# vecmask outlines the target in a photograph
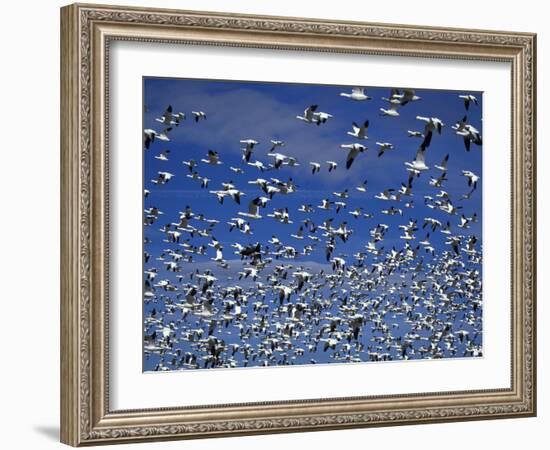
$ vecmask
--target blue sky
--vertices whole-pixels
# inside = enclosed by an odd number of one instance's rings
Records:
[[[451,220],[454,231],[459,218],[424,206],[423,195],[435,196],[440,190],[429,185],[430,176],[437,177],[441,172],[433,168],[449,153],[447,177],[443,189],[449,193],[454,204],[462,207],[460,213],[468,217],[476,213],[479,221],[463,234],[476,235],[481,242],[481,206],[482,178],[470,200],[459,200],[469,190],[466,178],[461,175],[461,170],[470,170],[482,176],[482,147],[473,145],[468,153],[460,137],[450,128],[466,114],[469,122],[482,132],[482,94],[474,92],[415,90],[422,99],[399,108],[400,117],[380,116],[379,108],[388,106],[381,98],[390,96],[390,87],[366,87],[371,100],[358,102],[339,96],[339,92],[349,92],[352,86],[338,86],[207,80],[144,78],[144,127],[162,131],[162,125],[155,121],[170,103],[175,111],[183,111],[188,118],[170,132],[170,142],[155,141],[144,153],[144,188],[151,192],[143,207],[157,206],[164,213],[154,225],[145,228],[145,234],[151,241],[144,249],[153,256],[159,255],[168,247],[160,228],[164,223],[177,222],[179,212],[189,205],[195,213],[220,220],[212,235],[224,245],[224,257],[229,260],[238,258],[229,246],[233,243],[266,243],[273,234],[299,248],[311,242],[298,242],[290,237],[306,216],[296,210],[303,204],[311,204],[317,210],[310,216],[317,225],[332,217],[336,227],[344,220],[354,231],[348,242],[339,244],[333,256],[349,257],[363,248],[371,238],[369,232],[376,224],[383,223],[391,226],[382,245],[388,250],[394,247],[399,250],[404,245],[398,225],[416,219],[420,228],[425,217],[432,217],[444,222]],[[426,163],[431,168],[413,181],[413,208],[405,208],[402,202],[376,200],[373,196],[388,188],[398,189],[409,177],[404,163],[414,159],[421,139],[408,137],[407,130],[423,131],[424,123],[414,118],[418,115],[440,118],[445,124],[441,135],[435,133],[426,154]],[[251,222],[253,234],[248,236],[234,230],[230,232],[226,223],[246,209],[249,201],[262,193],[258,187],[246,182],[258,178],[275,177],[285,182],[291,176],[297,186],[297,192],[290,195],[276,195],[261,212],[265,218]],[[298,159],[299,167],[287,167],[262,173],[253,167],[243,165],[240,140],[250,138],[260,141],[251,157],[270,164],[274,160],[267,156],[271,139],[284,140],[286,145],[276,150]],[[206,156],[208,149],[218,150],[223,166],[198,165],[197,171],[211,180],[207,189],[202,189],[199,182],[185,176],[189,173],[182,161],[192,159],[199,161]],[[222,189],[221,183],[231,181],[245,194],[240,205],[227,198],[221,206],[209,191]],[[310,104],[319,104],[319,109],[335,116],[319,127],[296,119]],[[350,191],[346,209],[325,212],[316,208],[324,198],[335,199],[331,192]],[[294,264],[317,269],[328,267],[322,245],[311,254]],[[359,154],[349,171],[345,167],[347,152],[339,145],[360,142],[368,147],[367,152]],[[347,135],[353,121],[361,123],[369,119],[368,140],[359,141]],[[285,225],[265,216],[275,208],[288,207],[293,224]],[[199,267],[211,267],[215,251],[209,247],[207,255],[194,257],[195,265],[185,268],[185,273]],[[151,182],[159,170],[176,174],[167,184],[154,186]],[[438,251],[448,250],[443,233],[435,232],[429,240]],[[471,105],[468,112],[458,94],[476,94],[480,105]],[[234,276],[242,265],[236,260],[233,268],[225,271],[214,268],[221,278]],[[375,217],[355,219],[348,213],[358,206]],[[394,149],[378,157],[377,141],[393,143]],[[380,211],[393,205],[403,210],[403,216],[382,215]],[[207,120],[195,122],[190,110],[206,111]],[[322,163],[322,172],[312,175],[310,161]],[[338,162],[338,168],[329,174],[325,163],[328,159]],[[161,161],[153,158],[167,148],[169,161]],[[207,245],[211,238],[194,237],[193,243]],[[367,194],[354,189],[367,179]],[[245,174],[237,174],[229,170],[230,166],[243,167]],[[176,279],[173,273],[162,273],[157,279]],[[425,230],[419,229],[414,245],[426,235]],[[145,364],[145,370],[151,370],[154,360]]]

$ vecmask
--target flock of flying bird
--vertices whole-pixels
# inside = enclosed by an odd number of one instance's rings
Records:
[[[478,214],[464,215],[462,205],[474,196],[481,176],[468,168],[452,168],[452,153],[436,163],[429,158],[429,146],[447,131],[462,139],[466,153],[483,144],[480,132],[467,121],[467,113],[449,128],[439,117],[417,116],[421,130],[402,130],[418,146],[414,160],[402,162],[403,183],[371,194],[367,180],[357,186],[330,193],[317,204],[306,203],[294,210],[285,206],[285,200],[301,189],[291,175],[297,166],[306,166],[311,177],[323,171],[354,170],[354,162],[368,151],[369,120],[354,121],[342,135],[353,141],[333,151],[334,157],[326,161],[302,161],[285,150],[285,141],[273,139],[264,150],[254,137],[236,136],[242,147],[241,164],[228,164],[217,150],[205,148],[202,159],[174,160],[176,151],[168,149],[171,132],[188,118],[169,105],[155,120],[160,130],[144,129],[144,150],[167,167],[144,181],[144,368],[156,371],[184,369],[250,367],[339,362],[356,362],[482,356],[482,254],[480,238],[470,229],[479,221]],[[201,203],[186,195],[173,211],[163,211],[155,205],[155,195],[176,176],[208,193],[207,201],[217,203],[219,208],[239,209],[227,223],[201,213]],[[396,121],[407,104],[423,100],[411,89],[392,89],[379,110],[383,120]],[[306,126],[322,127],[334,117],[314,103],[295,117]],[[256,227],[274,227],[274,223],[288,227],[289,232],[264,242],[253,240]],[[370,240],[355,243],[360,250],[351,255],[342,251],[358,227],[368,229]],[[462,192],[446,192],[447,175],[451,170],[465,177]],[[206,170],[222,171],[226,180],[246,175],[246,186],[228,180],[213,187]],[[372,101],[363,88],[340,93],[343,101]],[[393,144],[382,140],[375,142],[377,159],[394,150]],[[160,231],[163,252],[151,255],[153,234],[150,230]],[[467,112],[479,102],[473,94],[457,95]],[[207,113],[192,110],[193,126],[208,126]],[[419,220],[406,215],[419,204],[432,213]],[[222,227],[234,237],[230,244],[215,238]],[[434,193],[419,198],[415,191],[420,182]],[[401,222],[397,226],[385,224],[382,217],[393,216]],[[354,196],[361,196],[361,206],[348,208]],[[431,244],[434,239],[444,239],[442,245]],[[391,233],[397,233],[390,244],[386,244]]]

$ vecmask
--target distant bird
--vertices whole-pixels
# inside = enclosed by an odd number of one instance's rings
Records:
[[[368,139],[368,137],[366,134],[369,124],[369,120],[366,120],[361,126],[356,123],[357,122],[352,122],[352,131],[348,131],[347,134],[351,136],[355,137],[359,139]]]
[[[428,132],[434,130],[434,129],[440,134],[445,124],[442,121],[442,120],[436,117],[427,117],[417,115],[415,119],[420,120],[426,123],[425,127],[425,131],[424,133],[426,136]]]
[[[332,203],[331,201],[327,199],[323,199],[321,203],[322,204],[318,206],[319,209],[328,210],[329,210]]]
[[[241,212],[238,213],[239,215],[247,217],[253,219],[260,219],[263,217],[259,214],[259,210],[262,202],[261,201],[259,197],[257,197],[249,202],[248,208],[249,208],[247,213]]]
[[[395,190],[393,189],[385,189],[380,193],[375,195],[374,198],[381,200],[390,201],[399,201],[400,199],[400,195],[398,194],[394,194]]]
[[[296,118],[303,121],[307,123],[313,123],[317,125],[324,123],[329,119],[333,117],[331,114],[324,112],[317,112],[318,106],[319,105],[315,104],[310,106],[304,110],[303,116],[297,115]]]
[[[201,159],[202,162],[212,165],[218,165],[222,164],[222,163],[219,158],[218,152],[213,150],[208,150],[207,159]]]
[[[477,145],[482,145],[482,141],[480,132],[473,126],[467,123],[467,117],[465,116],[452,127],[456,134],[462,136],[467,151],[469,151],[471,146],[471,142],[473,142]]]
[[[168,156],[170,152],[170,150],[163,150],[159,155],[155,155],[155,157],[153,158],[163,161],[168,161]]]
[[[477,183],[479,180],[479,176],[468,170],[462,170],[462,175],[466,177],[468,180],[468,186],[473,188],[471,189],[476,189],[477,185]]]
[[[444,182],[449,180],[446,177],[446,172],[442,172],[442,174],[438,177],[437,178],[431,177],[430,184],[431,186],[438,187],[442,187],[443,183]]]
[[[361,184],[361,185],[356,187],[356,190],[363,193],[366,192],[367,188],[367,180],[364,180]]]
[[[195,122],[199,122],[199,120],[206,120],[207,117],[206,116],[205,112],[201,111],[192,111],[193,117],[194,115]]]
[[[405,162],[405,165],[414,171],[421,172],[429,169],[425,162],[425,152],[431,141],[432,134],[430,130],[426,136],[417,151],[415,159],[413,162]]]
[[[233,172],[240,174],[244,174],[245,173],[243,169],[239,167],[236,167],[230,166],[230,170]]]
[[[163,171],[159,171],[158,173],[158,177],[156,179],[150,180],[155,184],[160,184],[160,185],[168,183],[175,175],[171,173]]]
[[[190,172],[193,172],[193,170],[197,165],[196,161],[192,159],[188,160],[190,161],[182,161],[183,165],[187,166]]]
[[[244,149],[243,150],[243,159],[247,162],[249,162],[252,154],[253,149],[255,145],[259,144],[259,142],[253,139],[244,139],[239,142],[246,145]]]
[[[174,113],[171,104],[166,109],[164,113],[161,117],[155,118],[156,121],[168,126],[172,125],[179,126],[180,121],[185,119],[185,114],[182,112]]]
[[[151,143],[156,140],[165,141],[170,141],[168,134],[173,128],[169,127],[160,132],[160,133],[152,129],[144,129],[144,145],[146,149],[149,149]]]
[[[382,214],[391,215],[389,216],[398,215],[403,215],[403,211],[393,206],[392,206],[389,208],[381,211]]]
[[[379,147],[378,157],[380,157],[386,152],[384,151],[390,150],[394,148],[394,145],[388,142],[376,142],[376,146],[377,144]]]
[[[466,95],[458,95],[458,97],[462,99],[464,101],[465,109],[468,110],[471,103],[473,103],[476,105],[478,105],[478,101],[476,97],[474,95],[468,94],[464,94]]]
[[[442,161],[440,165],[434,165],[435,168],[444,172],[448,171],[447,170],[447,165],[449,158],[449,154],[447,154]]]
[[[353,163],[358,154],[366,151],[367,147],[361,144],[355,143],[351,144],[343,144],[339,146],[344,149],[349,149],[348,155],[346,161],[346,169],[349,169]]]
[[[326,161],[326,162],[328,165],[328,171],[331,172],[337,168],[338,164],[336,162],[332,161]]]
[[[263,171],[267,169],[267,167],[260,161],[257,160],[253,162],[248,162],[247,164],[258,169],[263,172]]]
[[[290,159],[289,157],[283,154],[279,153],[268,153],[268,156],[273,157],[275,161],[273,166],[275,169],[279,169],[283,164],[284,163]]]
[[[403,106],[410,102],[421,100],[421,97],[417,96],[413,89],[403,89],[401,93],[398,89],[393,89],[390,98],[393,100],[398,100],[400,105]]]
[[[333,196],[334,195],[339,198],[348,198],[349,196],[348,190],[347,187],[344,191],[340,192],[333,192]]]
[[[383,116],[387,116],[396,117],[400,115],[398,111],[397,110],[398,105],[399,107],[399,103],[390,103],[390,107],[388,108],[379,108],[379,109]]]
[[[316,123],[316,120],[314,114],[318,107],[318,106],[319,105],[315,104],[310,106],[304,110],[303,116],[301,116],[297,115],[296,118],[300,120],[304,121],[308,123]]]
[[[310,173],[314,174],[320,172],[321,166],[319,163],[315,162],[311,162],[309,163],[312,167],[312,172]]]
[[[365,88],[359,87],[353,87],[351,93],[341,92],[339,95],[343,97],[349,98],[353,100],[358,101],[370,100],[372,98],[365,94]]]
[[[290,217],[288,208],[282,208],[278,209],[275,209],[272,214],[268,214],[268,217],[270,217],[274,218],[281,223],[287,224],[291,224],[294,222],[290,220]]]
[[[225,197],[230,197],[238,204],[240,204],[240,200],[242,196],[246,195],[246,194],[234,188],[229,188],[222,190],[208,191],[212,194],[216,195],[217,198],[220,204],[223,204],[223,201]]]
[[[314,113],[314,121],[315,119],[317,125],[323,124],[324,123],[329,119],[333,117],[334,116],[330,114],[325,112],[318,112]]]
[[[296,239],[298,239],[300,240],[304,238],[303,233],[303,226],[301,225],[296,233],[297,234],[291,234],[290,236]]]
[[[354,210],[349,212],[350,216],[351,215],[356,219],[362,215],[362,209],[359,207]]]
[[[273,152],[276,148],[281,147],[285,145],[285,142],[281,140],[272,140],[274,139],[270,140],[272,146],[269,152]]]

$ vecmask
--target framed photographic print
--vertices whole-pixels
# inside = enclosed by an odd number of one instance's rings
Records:
[[[105,6],[77,4],[61,8],[62,104],[61,438],[65,444],[83,445],[528,416],[536,414],[535,283],[535,134],[536,38],[534,34]]]

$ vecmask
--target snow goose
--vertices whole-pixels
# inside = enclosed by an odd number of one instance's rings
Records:
[[[179,126],[180,121],[185,119],[185,115],[183,112],[173,113],[173,109],[171,105],[169,105],[162,116],[158,118],[155,118],[156,121],[165,125],[172,125]]]
[[[199,122],[199,120],[206,120],[207,117],[206,116],[205,112],[201,111],[192,111],[192,113],[195,119],[195,122]]]
[[[343,92],[342,91],[339,95],[343,97],[351,99],[351,100],[360,101],[370,100],[372,98],[365,94],[365,88],[361,87],[353,87],[351,93]]]
[[[394,145],[388,142],[376,142],[376,146],[377,144],[379,147],[378,157],[380,157],[388,150],[390,150],[394,148]]]
[[[474,95],[468,94],[464,94],[466,95],[458,95],[458,97],[464,101],[465,109],[468,110],[471,103],[473,103],[476,105],[478,105],[478,100]]]
[[[144,144],[146,149],[149,149],[151,143],[157,140],[168,142],[170,139],[167,134],[173,129],[169,127],[160,132],[160,133],[152,129],[144,129]]]
[[[314,174],[320,172],[321,166],[319,163],[315,162],[310,162],[309,165],[312,166],[312,169],[311,173]]]
[[[379,110],[382,114],[381,115],[385,116],[396,117],[400,115],[398,111],[397,110],[398,105],[399,107],[399,103],[390,103],[390,107],[388,108],[379,108]]]
[[[369,124],[369,120],[366,120],[361,126],[356,123],[357,122],[352,122],[352,131],[348,131],[347,134],[351,136],[355,137],[359,139],[363,139],[365,140],[369,138],[366,134]]]
[[[441,134],[442,129],[445,125],[442,120],[436,117],[427,117],[418,115],[415,119],[422,121],[426,123],[425,128],[425,134],[435,129],[437,130],[438,134]]]
[[[319,105],[315,104],[310,106],[304,110],[303,116],[301,116],[297,115],[296,118],[303,121],[307,123],[316,123],[316,120],[314,114],[318,107],[318,106]]]
[[[248,212],[238,212],[239,215],[252,219],[260,219],[263,217],[259,214],[259,210],[261,205],[261,201],[259,197],[257,197],[249,202],[248,208]]]
[[[350,169],[355,159],[359,153],[364,153],[367,149],[367,147],[361,144],[355,143],[351,144],[344,144],[340,145],[341,148],[349,150],[348,155],[346,161],[346,169]]]
[[[208,150],[207,159],[201,159],[201,163],[202,162],[212,165],[221,165],[222,163],[219,158],[219,155],[217,151],[212,150]]]

